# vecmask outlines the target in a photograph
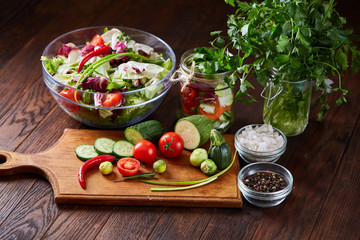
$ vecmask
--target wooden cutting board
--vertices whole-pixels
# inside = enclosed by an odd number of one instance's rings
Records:
[[[63,134],[56,144],[46,151],[33,154],[26,154],[4,151],[0,151],[0,176],[22,173],[36,173],[46,178],[50,183],[54,191],[55,202],[59,204],[69,203],[78,204],[136,205],[151,206],[209,207],[219,207],[242,208],[241,194],[237,186],[237,176],[239,168],[238,154],[233,166],[224,174],[214,181],[206,185],[196,188],[183,191],[157,192],[151,192],[150,187],[162,187],[158,185],[152,185],[143,183],[138,180],[129,180],[121,182],[113,182],[121,176],[115,166],[112,174],[103,176],[96,167],[85,173],[86,189],[81,188],[77,178],[78,171],[83,162],[77,159],[74,151],[75,147],[81,144],[93,144],[98,137],[107,137],[116,141],[124,138],[123,131],[105,130],[93,130],[65,129]],[[163,159],[167,164],[167,172],[157,175],[159,179],[153,181],[192,181],[206,178],[199,168],[193,167],[189,162],[189,157],[191,152],[184,150],[182,155],[175,159],[167,159],[160,155],[158,150],[157,159]],[[224,134],[225,138],[234,155],[234,134]],[[151,172],[153,167],[149,163],[146,167]],[[208,149],[208,144],[204,148]]]

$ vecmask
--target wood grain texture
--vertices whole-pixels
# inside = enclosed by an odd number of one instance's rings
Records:
[[[278,163],[288,168],[295,178],[293,191],[281,205],[268,209],[257,208],[245,201],[242,209],[210,208],[68,205],[54,204],[54,196],[51,186],[44,178],[31,174],[21,174],[0,177],[0,239],[118,239],[121,235],[125,239],[272,239],[360,239],[359,227],[360,217],[358,213],[359,197],[359,117],[360,75],[347,73],[343,79],[344,87],[353,92],[347,104],[337,108],[333,103],[338,96],[331,96],[332,108],[323,123],[315,122],[316,112],[312,109],[309,124],[305,132],[299,136],[288,138],[288,145],[285,153]],[[178,63],[183,52],[195,46],[206,45],[211,41],[210,32],[214,30],[226,30],[226,14],[234,12],[232,8],[217,0],[168,1],[162,0],[116,1],[90,1],[74,0],[66,3],[58,0],[15,1],[2,2],[0,30],[0,72],[1,76],[0,101],[0,150],[29,154],[46,150],[60,138],[65,128],[92,129],[82,125],[63,113],[43,87],[39,59],[46,44],[60,34],[78,28],[97,25],[119,25],[141,29],[152,33],[164,39],[175,51]],[[233,133],[244,125],[262,122],[262,99],[258,96],[262,89],[255,84],[257,89],[252,92],[260,101],[249,105],[235,102],[236,120],[228,133]],[[179,101],[178,86],[175,85],[169,92],[158,110],[147,118],[161,121],[168,132],[174,129],[176,107]],[[358,36],[360,32],[360,19],[356,13],[360,1],[344,0],[338,2],[336,7],[348,20],[347,25],[353,25]],[[247,164],[240,159],[240,167]],[[256,80],[251,76],[250,81]]]

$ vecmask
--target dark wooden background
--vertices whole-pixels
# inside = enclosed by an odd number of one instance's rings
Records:
[[[11,176],[0,176],[0,239],[215,239],[360,239],[359,197],[360,187],[360,152],[359,147],[360,127],[359,119],[360,83],[359,74],[347,73],[344,78],[344,87],[353,91],[348,104],[338,107],[333,106],[324,122],[315,122],[316,112],[312,110],[309,124],[305,132],[299,136],[289,138],[286,152],[278,162],[290,170],[294,177],[294,187],[292,193],[281,205],[267,209],[257,208],[245,201],[243,209],[110,206],[55,205],[51,185],[44,178],[30,174],[22,174]],[[136,28],[150,32],[165,40],[175,51],[178,62],[183,51],[206,44],[211,40],[209,33],[215,30],[225,30],[227,15],[235,10],[220,0],[164,1],[160,0],[116,1],[104,0],[100,1],[18,0],[2,1],[0,12],[0,150],[33,153],[47,149],[58,140],[65,128],[87,128],[64,114],[56,104],[42,80],[40,58],[42,51],[49,42],[60,34],[83,27],[99,25],[119,25]],[[259,102],[249,105],[236,102],[236,121],[228,133],[233,133],[244,125],[262,122],[262,102],[259,97]],[[174,86],[159,109],[148,118],[160,120],[168,131],[172,130],[176,120],[175,107],[179,100],[178,87]],[[358,14],[359,2],[355,0],[338,0],[338,9],[359,34],[360,19]],[[329,98],[334,102],[336,95]],[[259,88],[253,94],[259,94]],[[241,160],[241,167],[246,164]]]

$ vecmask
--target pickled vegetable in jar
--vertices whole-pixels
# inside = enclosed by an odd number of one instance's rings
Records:
[[[180,69],[176,71],[171,80],[180,82],[180,87],[179,91],[180,99],[180,106],[178,107],[177,114],[178,118],[197,114],[201,114],[209,118],[213,123],[215,129],[222,133],[226,132],[233,125],[234,116],[232,107],[234,100],[234,96],[232,90],[226,82],[227,78],[230,76],[231,72],[225,72],[206,74],[208,73],[201,73],[196,67],[195,62],[190,63],[189,58],[194,54],[194,50],[189,50],[182,55],[180,65]]]

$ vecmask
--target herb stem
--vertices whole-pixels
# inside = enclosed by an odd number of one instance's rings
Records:
[[[145,180],[141,180],[142,182],[150,184],[159,185],[187,185],[196,184],[200,183],[205,182],[211,179],[216,178],[220,176],[230,169],[234,162],[236,157],[237,151],[235,151],[232,161],[229,166],[220,172],[210,177],[203,179],[194,181],[180,182],[154,182]]]
[[[332,65],[325,62],[317,61],[315,59],[314,63],[315,62],[326,65],[327,66],[331,68],[336,72],[338,76],[338,79],[339,83],[338,81],[339,87],[339,89],[342,89],[341,84],[342,86],[342,81],[340,72],[333,66]]]
[[[151,191],[174,191],[185,190],[194,188],[202,186],[207,184],[211,182],[216,180],[218,178],[216,177],[212,178],[210,178],[206,181],[196,184],[184,187],[167,188],[150,188]]]

